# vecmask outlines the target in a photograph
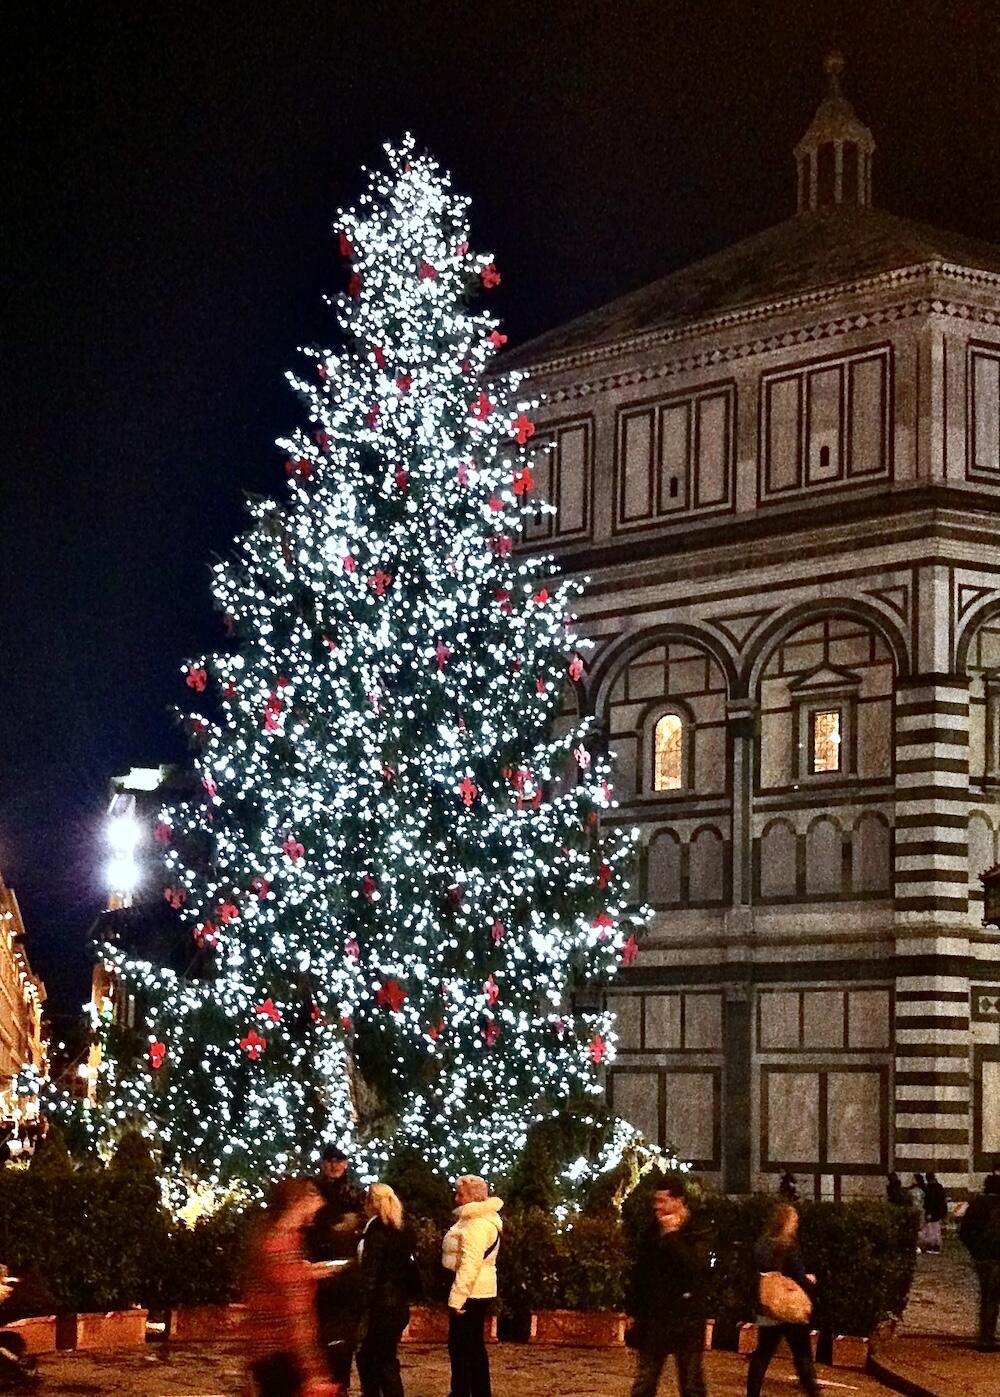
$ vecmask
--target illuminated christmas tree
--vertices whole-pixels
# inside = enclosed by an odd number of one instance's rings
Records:
[[[352,1141],[374,1168],[401,1143],[417,1147],[439,1168],[493,1170],[510,1163],[537,1113],[573,1096],[601,1095],[601,1070],[615,1049],[608,1015],[574,1012],[573,989],[605,980],[636,951],[623,888],[631,838],[599,825],[612,800],[607,767],[582,723],[551,736],[564,691],[583,677],[585,648],[566,613],[574,588],[556,579],[552,559],[528,559],[515,547],[524,517],[535,513],[530,410],[515,375],[490,377],[489,363],[505,340],[492,316],[474,307],[501,279],[490,257],[469,250],[468,208],[435,164],[405,141],[336,226],[342,278],[336,350],[305,350],[305,368],[290,377],[307,424],[280,445],[287,455],[288,500],[255,502],[233,559],[215,567],[214,593],[230,639],[224,651],[186,666],[186,684],[218,709],[188,715],[202,797],[164,811],[158,830],[186,949],[180,968],[163,969],[109,945],[107,959],[137,996],[143,1057],[110,1052],[101,1085],[107,1123],[138,1116],[160,1139],[167,1168],[205,1180],[258,1179],[304,1162],[324,1138]]]

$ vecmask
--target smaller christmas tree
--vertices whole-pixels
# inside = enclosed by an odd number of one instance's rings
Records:
[[[354,1139],[374,1169],[403,1145],[450,1172],[506,1169],[538,1117],[579,1093],[597,1099],[615,1043],[610,1015],[576,1008],[575,991],[604,982],[635,954],[638,919],[626,911],[630,836],[600,821],[613,804],[608,765],[587,721],[552,728],[565,689],[581,683],[587,653],[568,612],[577,587],[558,578],[553,560],[524,557],[516,545],[526,517],[535,513],[531,419],[516,376],[489,372],[505,336],[475,301],[501,280],[492,258],[470,251],[467,202],[452,195],[447,178],[407,140],[370,179],[357,208],[339,215],[337,238],[343,276],[337,350],[306,350],[304,372],[291,377],[307,424],[285,441],[288,501],[255,501],[234,558],[215,568],[214,592],[230,638],[225,650],[187,665],[187,687],[219,708],[187,714],[201,794],[164,812],[158,828],[185,950],[178,970],[147,963],[109,944],[104,956],[133,989],[141,1010],[140,1051],[109,1043],[101,1090],[104,1121],[114,1127],[136,1118],[157,1137],[167,1168],[215,1185],[301,1167],[321,1138]]]

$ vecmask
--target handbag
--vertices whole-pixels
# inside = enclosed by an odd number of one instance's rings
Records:
[[[761,1273],[759,1285],[759,1299],[762,1312],[781,1323],[794,1324],[804,1324],[809,1321],[812,1311],[812,1302],[804,1290],[792,1279],[777,1271]]]

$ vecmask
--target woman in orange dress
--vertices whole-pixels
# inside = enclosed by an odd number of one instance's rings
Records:
[[[251,1391],[258,1397],[334,1397],[318,1340],[315,1306],[316,1274],[305,1252],[304,1233],[323,1201],[310,1180],[292,1178],[279,1181],[273,1190],[262,1224],[248,1286],[252,1340]]]

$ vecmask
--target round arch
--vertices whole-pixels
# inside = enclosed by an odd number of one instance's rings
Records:
[[[602,710],[611,687],[625,667],[647,650],[669,641],[679,641],[701,649],[718,664],[725,678],[727,698],[733,698],[738,682],[736,657],[718,638],[697,627],[681,623],[668,623],[619,639],[596,662],[587,691],[587,711],[592,714]]]
[[[906,639],[900,628],[874,606],[860,600],[844,599],[818,599],[794,607],[776,617],[761,633],[752,646],[740,673],[738,697],[751,697],[758,692],[762,671],[775,649],[796,631],[809,624],[826,619],[849,619],[866,623],[887,643],[893,658],[897,680],[909,676],[910,658]]]
[[[977,633],[983,625],[1000,618],[1000,597],[982,601],[972,609],[963,621],[957,634],[955,654],[955,671],[959,674],[967,674],[969,651]]]

